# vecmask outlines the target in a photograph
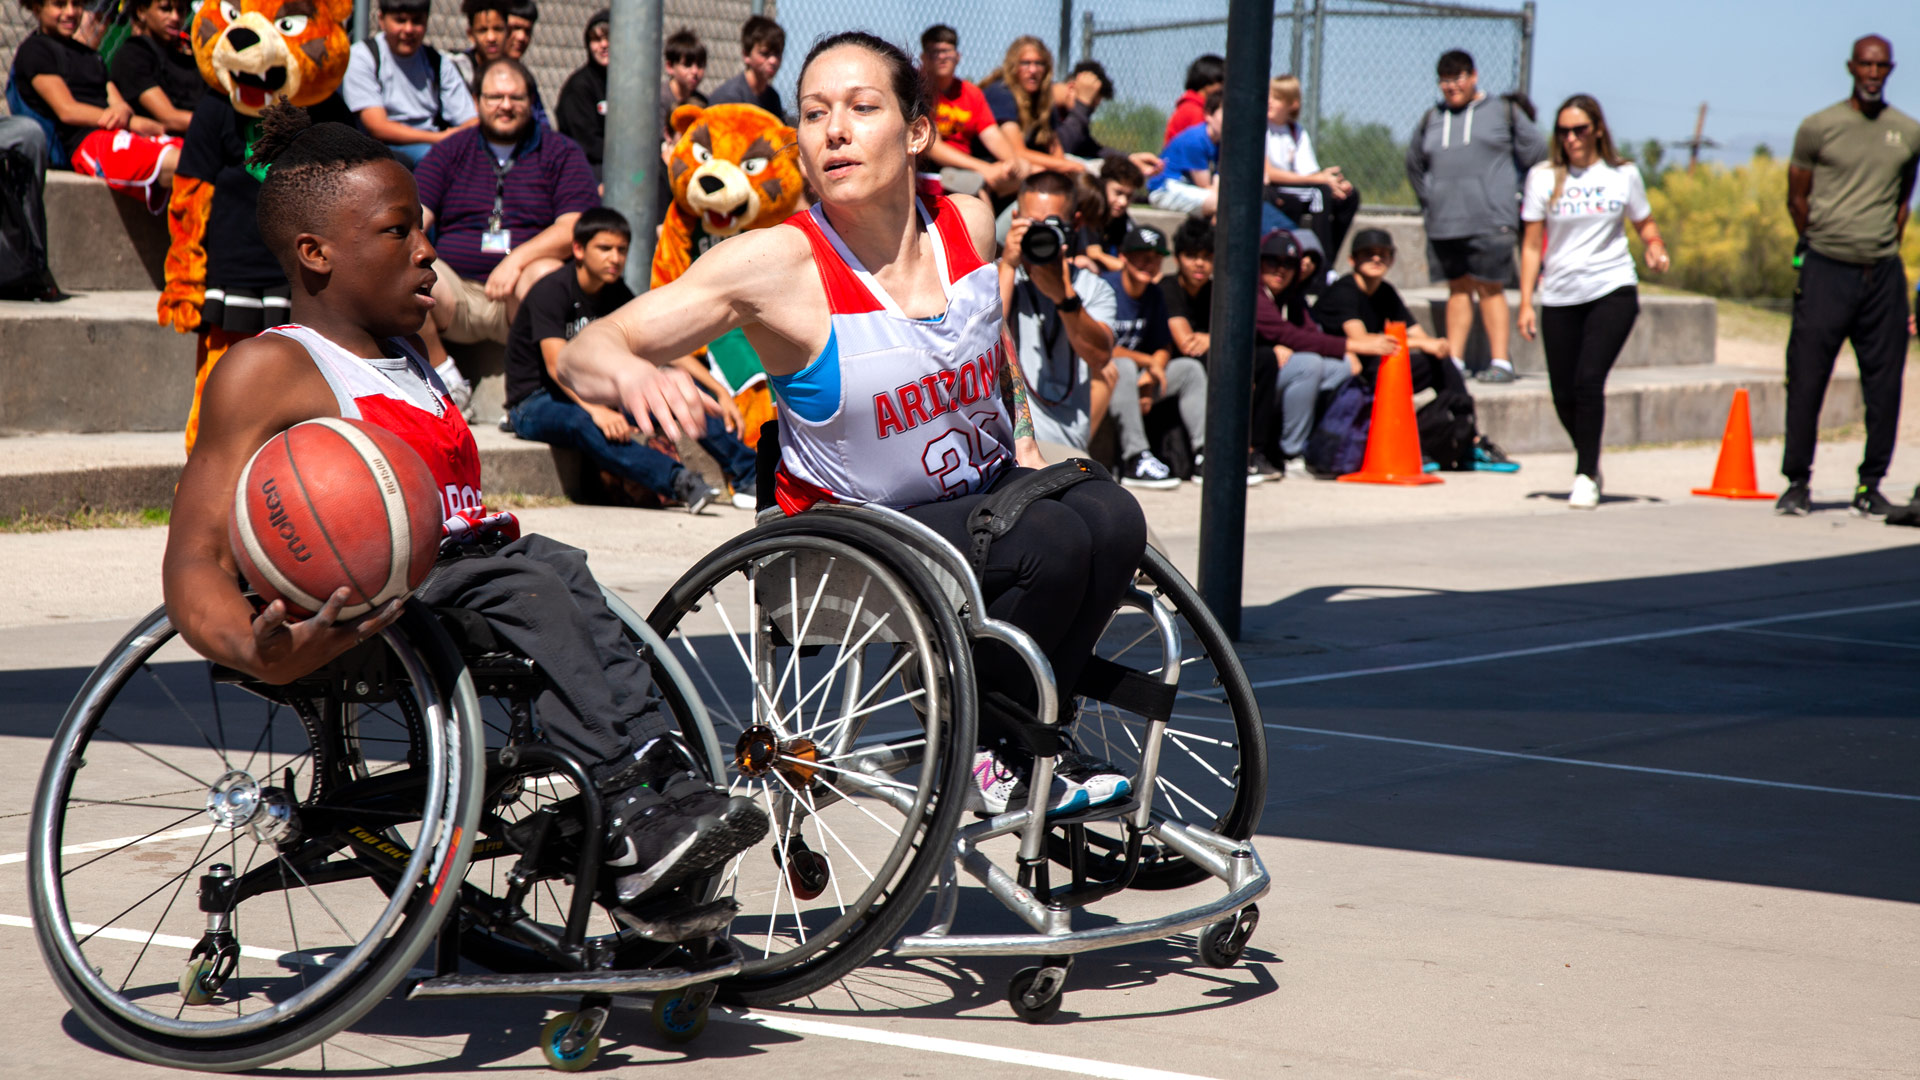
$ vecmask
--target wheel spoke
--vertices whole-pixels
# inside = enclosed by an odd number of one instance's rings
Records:
[[[127,986],[160,930],[186,883],[187,874],[181,874],[172,894],[127,972],[117,990],[124,995]],[[194,857],[193,865],[197,865],[213,835],[211,832],[203,837]]]
[[[232,771],[231,764],[224,749],[216,745],[212,737],[198,719],[189,712],[172,691],[152,668],[151,664],[143,663],[140,669],[150,677],[153,683],[174,707],[177,712],[190,724],[206,745],[222,761],[223,771]],[[212,671],[209,667],[209,679]]]

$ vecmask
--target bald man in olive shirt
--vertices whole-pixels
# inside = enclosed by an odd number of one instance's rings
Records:
[[[1920,123],[1884,102],[1884,85],[1893,68],[1891,43],[1876,34],[1856,40],[1847,66],[1854,83],[1852,96],[1805,119],[1796,135],[1789,167],[1788,207],[1801,240],[1802,258],[1787,354],[1787,412],[1782,471],[1790,483],[1775,507],[1780,514],[1804,515],[1810,511],[1810,480],[1821,405],[1842,340],[1851,340],[1859,365],[1868,439],[1850,506],[1857,515],[1884,516],[1891,507],[1878,488],[1889,466],[1896,433],[1909,328],[1906,279],[1899,252],[1920,157]]]

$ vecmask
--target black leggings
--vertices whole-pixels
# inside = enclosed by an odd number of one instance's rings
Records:
[[[1638,317],[1637,287],[1628,285],[1584,304],[1543,307],[1540,324],[1555,411],[1577,450],[1576,473],[1596,478],[1605,420],[1605,382]]]
[[[990,616],[1013,624],[1031,635],[1051,663],[1062,701],[1067,701],[1108,619],[1140,566],[1146,540],[1146,526],[1140,504],[1117,484],[1095,480],[1076,484],[1057,497],[1033,502],[1013,529],[991,547],[981,581]],[[1007,647],[989,641],[975,651],[983,690],[997,689],[1031,706],[1035,695],[1024,663]],[[986,496],[985,492],[912,508],[905,511],[966,553],[970,547],[966,519]],[[980,740],[988,746],[1007,742],[1010,732],[995,729],[983,713]],[[1031,469],[1010,469],[996,483],[996,488]]]

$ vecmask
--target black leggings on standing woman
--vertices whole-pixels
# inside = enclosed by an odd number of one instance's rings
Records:
[[[1637,287],[1628,285],[1587,303],[1564,306],[1543,306],[1540,324],[1555,411],[1577,450],[1576,473],[1597,479],[1605,416],[1605,382],[1630,333],[1638,313]]]

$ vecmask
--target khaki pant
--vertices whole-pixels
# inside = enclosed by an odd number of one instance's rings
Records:
[[[509,329],[506,302],[493,300],[486,295],[485,283],[464,278],[443,260],[436,259],[432,265],[440,280],[449,284],[455,296],[452,318],[440,335],[446,340],[458,343],[473,343],[489,341],[505,345]]]

